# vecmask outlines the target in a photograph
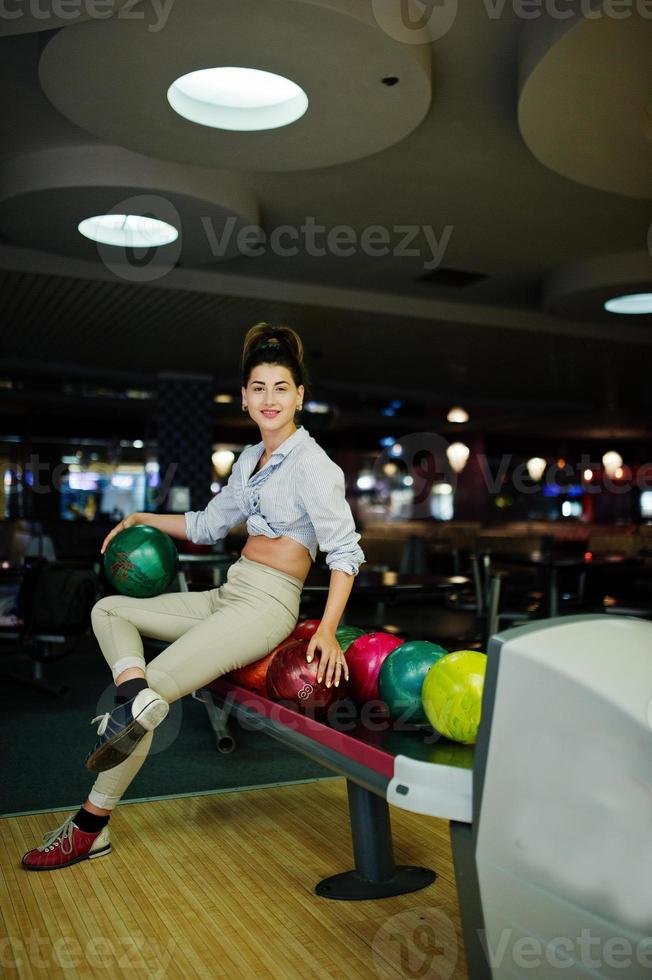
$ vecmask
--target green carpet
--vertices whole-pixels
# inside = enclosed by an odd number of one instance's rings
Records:
[[[2,734],[0,741],[0,816],[43,810],[79,807],[95,779],[82,765],[96,738],[97,725],[91,726],[91,719],[109,708],[107,695],[112,683],[110,672],[93,636],[87,638],[68,657],[45,666],[48,681],[69,686],[73,692],[63,700],[0,676],[0,714]],[[156,731],[148,759],[123,797],[124,801],[206,793],[332,777],[334,773],[259,732],[249,731],[232,721],[229,728],[237,744],[228,755],[218,752],[204,705],[189,696],[172,705],[168,717]],[[0,649],[0,671],[28,672],[27,660],[6,646]]]

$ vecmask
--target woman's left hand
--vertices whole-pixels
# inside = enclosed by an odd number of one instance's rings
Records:
[[[325,679],[326,687],[330,687],[334,677],[335,686],[339,686],[340,678],[343,674],[345,680],[349,680],[348,666],[344,655],[333,631],[322,628],[318,628],[312,636],[307,647],[306,656],[307,662],[311,663],[317,651],[321,651],[317,680],[319,684]]]

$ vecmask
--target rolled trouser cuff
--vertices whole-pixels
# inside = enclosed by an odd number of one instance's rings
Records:
[[[88,794],[88,801],[99,808],[110,810],[114,809],[119,801],[120,797],[118,796],[112,796],[98,792],[93,787]]]
[[[141,657],[133,655],[119,659],[111,668],[114,682],[122,672],[129,668],[139,668],[146,672],[146,661]]]

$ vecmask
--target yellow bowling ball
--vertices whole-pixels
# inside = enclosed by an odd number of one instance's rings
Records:
[[[422,689],[422,703],[425,714],[433,728],[449,739],[465,744],[475,744],[481,716],[481,706],[487,658],[485,654],[475,651],[462,650],[449,653],[432,665],[425,678]]]

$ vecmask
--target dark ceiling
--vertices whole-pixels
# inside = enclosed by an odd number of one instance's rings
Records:
[[[119,20],[72,23],[55,31],[56,21],[24,25],[25,33],[0,38],[0,73],[6,105],[0,121],[0,343],[7,373],[17,378],[39,369],[66,376],[123,372],[154,379],[158,371],[210,372],[219,387],[238,393],[238,358],[244,331],[258,320],[290,323],[303,336],[315,395],[340,403],[336,424],[342,429],[365,420],[364,396],[402,398],[415,406],[414,420],[452,402],[463,402],[497,430],[598,435],[616,427],[632,436],[650,433],[651,317],[611,318],[585,299],[610,282],[587,275],[587,263],[613,269],[613,291],[645,284],[652,173],[648,193],[619,157],[617,176],[585,145],[593,166],[584,183],[539,162],[519,129],[519,115],[537,106],[523,80],[533,61],[515,7],[506,3],[500,16],[488,17],[488,4],[461,5],[450,29],[424,46],[430,68],[430,105],[412,131],[392,141],[401,113],[388,114],[387,134],[373,131],[377,101],[388,93],[369,90],[370,119],[360,118],[364,138],[386,138],[387,146],[358,159],[345,159],[355,134],[340,133],[342,162],[287,170],[274,167],[273,144],[225,144],[229,167],[188,163],[176,137],[151,129],[158,155],[142,153],[143,133],[158,124],[143,105],[138,132],[122,129],[124,143],[109,140],[113,95],[95,96],[91,76],[71,78],[69,62],[97,65],[98,78],[109,69],[132,78],[133,100],[142,99],[147,73],[166,49],[192,50],[192,31],[209,8],[203,0],[176,0],[172,21],[158,34]],[[261,45],[262,18],[273,13],[274,31],[265,35],[271,58],[296,60],[295,74],[312,71],[315,112],[338,114],[344,82],[330,73],[319,92],[318,47],[330,58],[339,28],[355,25],[360,59],[373,58],[390,73],[394,49],[406,87],[411,77],[410,44],[388,35],[387,25],[355,0],[272,0],[234,4],[221,0],[211,4],[204,30],[216,43],[233,32],[242,51]],[[150,279],[80,239],[71,216],[95,199],[105,207],[149,186],[175,207],[185,228],[181,248]],[[250,224],[254,213],[264,234],[314,220],[328,231],[344,225],[358,243],[350,255],[316,254],[303,237],[292,255],[268,246],[262,255],[210,260],[185,244],[229,212]],[[652,46],[652,22],[641,19],[638,32],[614,35],[614,55],[627,63]],[[604,74],[582,42],[587,24],[570,23],[578,77]],[[392,254],[374,256],[358,244],[372,225],[386,230]],[[127,49],[138,32],[142,63],[134,68]],[[574,97],[574,73],[561,64],[570,106]],[[602,35],[623,30],[614,23],[600,23]],[[342,76],[352,53],[342,40]],[[91,132],[80,124],[87,116],[100,119]],[[414,254],[401,254],[408,228]],[[628,125],[632,107],[622,102],[621,120]],[[649,97],[648,77],[640,79],[640,97]],[[398,82],[390,98],[406,98]],[[538,50],[554,44],[541,33]],[[618,90],[614,81],[613,112],[618,111]],[[322,108],[330,85],[333,105]],[[433,269],[433,247],[443,248]],[[563,166],[581,167],[573,155]]]

